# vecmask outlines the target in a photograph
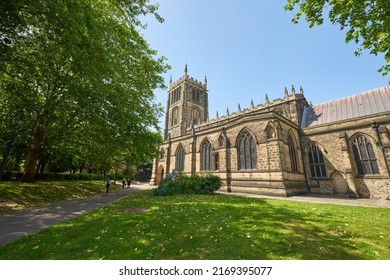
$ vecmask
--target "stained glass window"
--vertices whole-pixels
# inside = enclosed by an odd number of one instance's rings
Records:
[[[315,144],[313,144],[308,150],[309,164],[312,178],[325,178],[327,177],[326,173],[326,169],[324,156],[323,153],[319,147]]]
[[[378,166],[377,161],[373,147],[370,141],[364,136],[360,136],[353,140],[352,144],[353,152],[358,172],[359,175],[372,174],[380,174]]]
[[[181,146],[180,146],[177,151],[176,156],[176,171],[184,171],[184,167],[185,153],[184,148]]]
[[[211,171],[212,169],[212,162],[213,152],[211,144],[209,140],[206,140],[203,144],[201,150],[201,170],[206,171]]]
[[[288,145],[290,157],[291,165],[291,170],[292,172],[296,172],[298,171],[297,162],[296,152],[294,142],[291,136],[292,135],[288,135]]]
[[[256,169],[256,163],[257,159],[256,152],[257,151],[256,146],[256,142],[252,135],[248,132],[244,132],[239,136],[238,143],[238,157],[239,163],[238,165],[240,170],[251,170]]]

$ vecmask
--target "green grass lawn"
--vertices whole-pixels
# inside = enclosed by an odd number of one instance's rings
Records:
[[[103,181],[67,181],[39,181],[35,183],[5,182],[0,182],[0,214],[6,212],[23,209],[34,206],[41,206],[60,201],[89,196],[90,195],[97,194],[105,192],[105,186]]]
[[[127,197],[111,205],[96,210],[67,222],[62,223],[4,246],[0,248],[0,259],[167,259],[188,259],[193,260],[222,259],[270,259],[274,260],[283,259],[390,259],[390,209],[317,204],[268,199],[259,199],[220,195],[182,195],[167,197],[153,197],[150,191],[143,191]],[[143,209],[149,211],[133,213]]]

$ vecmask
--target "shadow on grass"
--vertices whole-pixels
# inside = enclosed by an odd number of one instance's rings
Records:
[[[110,206],[99,209],[88,214],[58,225],[0,248],[0,259],[222,259],[371,259],[370,255],[359,249],[360,245],[368,246],[372,240],[360,241],[360,233],[346,228],[338,214],[342,206],[327,206],[302,203],[288,203],[272,200],[243,198],[219,195],[205,196],[152,197],[149,191],[129,196]],[[149,212],[127,214],[118,214],[118,211],[137,207],[147,207]]]

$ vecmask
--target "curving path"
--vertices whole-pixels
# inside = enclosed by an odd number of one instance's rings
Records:
[[[128,195],[144,189],[153,188],[153,186],[149,186],[148,183],[141,183],[133,182],[130,188],[121,189],[119,190],[83,198],[56,203],[43,207],[26,209],[0,215],[0,246],[7,244],[29,234],[35,233],[45,228],[88,212],[111,203],[119,199]]]

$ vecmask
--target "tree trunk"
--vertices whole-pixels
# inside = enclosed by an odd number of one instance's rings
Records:
[[[21,179],[22,182],[34,182],[35,180],[35,173],[37,162],[38,160],[42,142],[42,132],[39,128],[35,128],[33,131],[33,142],[31,146],[29,148],[27,154],[26,161],[22,178]]]
[[[84,168],[85,168],[86,163],[84,160],[82,164],[80,167],[79,174],[81,174],[82,173]]]
[[[3,155],[3,159],[0,165],[0,181],[2,176],[2,175],[6,166],[7,161],[8,159],[9,153],[10,155],[11,148],[15,140],[16,136],[16,129],[14,129],[12,133],[9,141]]]

